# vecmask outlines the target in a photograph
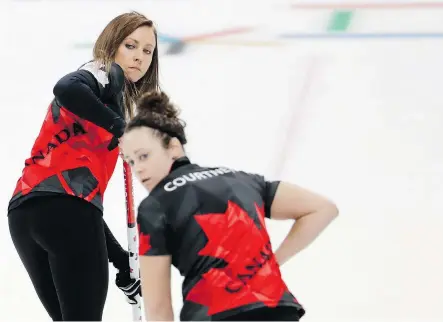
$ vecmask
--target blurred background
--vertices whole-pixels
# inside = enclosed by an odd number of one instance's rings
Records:
[[[155,21],[159,33],[161,86],[182,110],[182,116],[188,124],[188,152],[192,161],[205,165],[222,165],[265,174],[268,178],[288,180],[323,194],[337,203],[341,215],[311,246],[282,268],[287,285],[308,311],[302,321],[442,321],[443,279],[443,153],[442,146],[443,96],[439,97],[443,81],[443,1],[366,1],[250,0],[52,1],[0,0],[1,71],[0,76],[1,131],[2,145],[0,175],[2,179],[0,200],[4,210],[0,236],[1,286],[0,321],[49,320],[10,241],[6,214],[7,204],[41,125],[56,81],[91,58],[94,41],[106,24],[117,15],[132,10],[140,11]],[[120,161],[105,197],[105,219],[120,242],[126,247],[126,221],[122,166]],[[114,284],[114,272],[111,267],[109,292],[104,315],[104,321],[130,321],[132,310]],[[291,223],[267,221],[274,249],[283,239]],[[177,319],[181,304],[181,278],[174,270],[173,299]],[[135,199],[137,205],[147,194],[136,182]]]

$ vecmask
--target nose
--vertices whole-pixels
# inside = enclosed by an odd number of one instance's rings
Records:
[[[141,52],[138,50],[136,50],[133,57],[134,61],[138,63],[141,63],[142,62],[141,58],[142,60],[142,52]]]
[[[134,167],[135,172],[137,176],[141,177],[144,171],[144,167],[138,163],[136,163]]]

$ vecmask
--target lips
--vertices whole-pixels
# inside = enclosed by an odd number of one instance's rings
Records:
[[[149,178],[145,178],[147,179],[142,179],[142,183],[145,183],[151,179]]]
[[[141,72],[141,69],[137,67],[129,67],[130,70],[136,70],[140,72]]]

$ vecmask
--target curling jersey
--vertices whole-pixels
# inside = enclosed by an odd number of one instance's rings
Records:
[[[9,211],[25,200],[35,196],[54,194],[67,194],[81,198],[93,204],[103,211],[103,195],[114,170],[119,153],[117,148],[107,149],[114,135],[103,128],[78,116],[73,112],[83,110],[92,115],[99,112],[93,104],[98,104],[105,110],[107,103],[112,104],[116,116],[122,115],[121,104],[121,94],[115,85],[124,77],[123,72],[118,65],[113,64],[109,74],[103,66],[95,62],[89,62],[76,71],[67,75],[59,81],[54,89],[55,94],[60,87],[61,96],[66,95],[65,99],[56,95],[49,106],[39,134],[34,143],[29,157],[25,160],[25,164],[9,204]]]
[[[258,175],[222,168],[204,168],[190,162],[185,156],[173,164],[170,174],[161,181],[142,202],[138,209],[137,221],[139,232],[139,255],[144,256],[170,255],[173,264],[184,278],[182,292],[184,302],[180,315],[180,320],[192,320],[196,321],[221,319],[259,308],[292,307],[301,318],[305,311],[288,289],[282,278],[279,266],[276,261],[265,225],[265,217],[270,217],[270,208],[279,182],[270,182]]]

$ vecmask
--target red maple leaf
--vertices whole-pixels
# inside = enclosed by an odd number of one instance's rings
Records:
[[[223,268],[211,268],[207,273],[203,274],[200,280],[188,294],[185,299],[208,307],[208,314],[210,315],[252,303],[261,302],[270,307],[276,307],[287,288],[281,277],[281,274],[270,244],[269,236],[266,232],[264,218],[264,209],[255,205],[259,220],[260,228],[256,225],[247,212],[229,200],[226,212],[200,215],[196,215],[195,218],[207,236],[208,242],[199,254],[223,259],[229,264]]]
[[[151,249],[150,236],[149,234],[144,234],[140,229],[140,225],[138,225],[139,237],[139,255],[143,256],[144,255]]]

